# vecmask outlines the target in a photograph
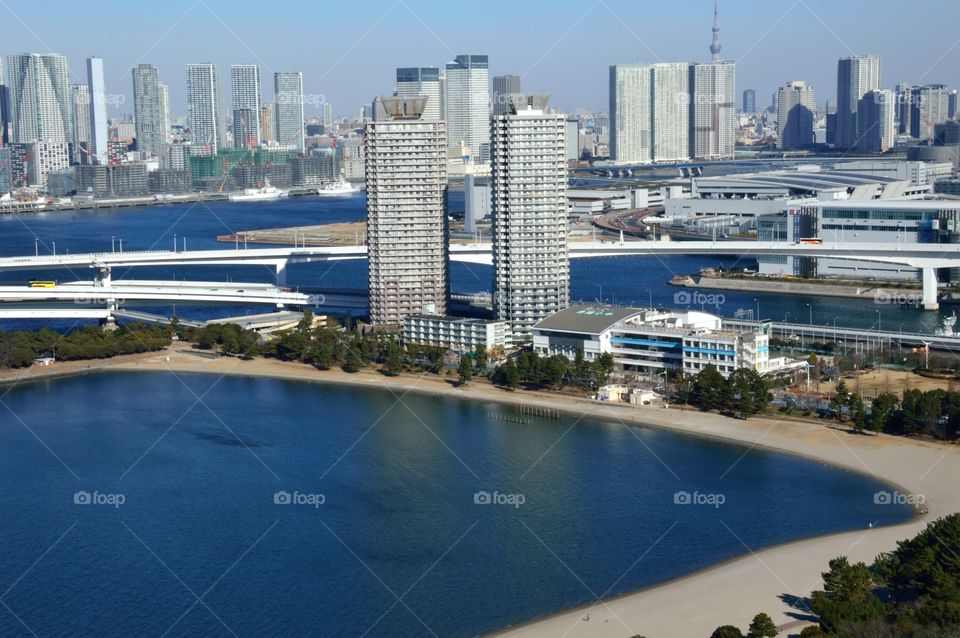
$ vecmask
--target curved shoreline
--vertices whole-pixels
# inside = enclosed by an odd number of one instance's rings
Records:
[[[227,357],[214,359],[198,357],[181,344],[166,351],[96,361],[59,364],[27,374],[0,375],[0,385],[102,371],[196,373],[270,378],[396,390],[509,405],[545,406],[570,414],[625,425],[649,427],[741,446],[772,451],[830,465],[871,478],[903,494],[924,494],[930,514],[890,526],[821,535],[785,542],[755,551],[745,545],[744,554],[645,588],[503,628],[489,635],[501,637],[607,636],[621,638],[634,635],[703,637],[723,623],[745,627],[756,612],[767,611],[778,625],[794,627],[804,624],[788,614],[801,613],[782,602],[782,593],[804,597],[821,584],[819,576],[831,558],[840,555],[869,562],[879,553],[894,549],[896,541],[914,536],[933,518],[960,510],[960,501],[953,488],[960,479],[960,454],[955,446],[890,437],[854,435],[819,424],[760,418],[743,422],[711,414],[678,410],[604,404],[574,397],[523,391],[509,392],[479,383],[456,389],[443,377],[386,376],[370,371],[348,374],[338,370],[320,371],[306,365],[266,359],[243,361]]]

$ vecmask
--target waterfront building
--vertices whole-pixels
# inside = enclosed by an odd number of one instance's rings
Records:
[[[861,136],[861,123],[858,113],[861,98],[868,92],[879,90],[881,63],[880,58],[875,56],[854,56],[838,60],[837,114],[835,146],[841,149],[851,149],[859,147]]]
[[[259,66],[254,64],[231,65],[231,80],[234,148],[256,148],[260,146],[261,140],[261,83]]]
[[[405,67],[396,69],[396,76],[395,97],[415,97],[422,96],[427,98],[424,116],[424,120],[438,120],[443,119],[440,77],[440,69],[436,67]]]
[[[640,164],[652,162],[654,158],[651,132],[653,113],[651,99],[651,76],[650,67],[646,65],[614,65],[610,67],[609,88],[609,118],[610,122],[609,137],[609,150],[610,158],[619,163]]]
[[[493,115],[501,115],[507,112],[507,103],[506,96],[513,94],[518,94],[522,92],[520,75],[501,75],[493,77],[493,106],[492,111]]]
[[[95,161],[99,163],[107,163],[109,156],[109,128],[107,116],[107,97],[104,76],[103,59],[90,56],[87,60],[87,80],[90,102],[89,114],[90,120],[90,127],[91,149]]]
[[[863,122],[860,148],[865,151],[876,153],[883,153],[894,147],[896,140],[896,98],[894,93],[889,90],[868,91],[861,100],[859,109]]]
[[[9,142],[9,93],[4,74],[4,66],[2,58],[0,58],[0,147],[6,146]]]
[[[801,81],[792,81],[779,89],[777,97],[778,127],[779,140],[777,144],[778,148],[787,149],[800,149],[809,148],[814,142],[814,115],[816,107],[813,88]]]
[[[487,55],[457,55],[454,61],[447,63],[445,79],[445,114],[447,125],[448,148],[451,157],[459,157],[461,153],[461,144],[468,149],[475,162],[482,163],[490,162],[490,116],[489,61]]]
[[[690,66],[691,101],[690,118],[690,155],[698,159],[713,160],[732,159],[734,155],[737,129],[735,100],[736,68],[735,63],[728,61],[715,61],[707,64],[694,64]]]
[[[226,121],[224,106],[223,86],[216,66],[209,63],[187,64],[187,86],[188,120],[194,152],[201,155],[215,156],[221,148],[225,147],[227,142]]]
[[[163,155],[166,143],[166,130],[165,125],[163,95],[156,67],[148,64],[139,64],[132,69],[132,73],[135,119],[135,133],[138,151],[149,157],[159,157]]]
[[[378,324],[401,325],[405,317],[424,312],[445,315],[449,296],[448,231],[446,211],[447,185],[447,147],[445,121],[423,119],[428,98],[378,97],[373,104],[373,120],[366,124],[366,158],[368,273],[371,323]]]
[[[508,322],[503,321],[431,315],[432,314],[418,314],[404,318],[402,340],[405,345],[414,345],[436,347],[454,351],[459,354],[476,352],[478,347],[505,352],[511,347],[510,327]]]
[[[149,194],[149,183],[146,163],[132,162],[113,165],[102,164],[96,165],[84,165],[75,167],[77,192],[99,198],[141,197]]]
[[[303,153],[305,149],[304,134],[304,112],[303,81],[302,72],[275,72],[274,77],[276,133],[276,139],[280,146]]]
[[[9,74],[9,97],[8,102],[11,132],[10,138],[11,142],[28,144],[38,140],[69,143],[73,135],[71,91],[67,58],[59,54],[29,54],[7,56],[7,67]]]
[[[602,353],[612,354],[616,371],[626,375],[653,379],[667,371],[693,376],[712,364],[725,378],[739,368],[747,368],[763,374],[779,369],[786,363],[782,360],[771,361],[769,357],[769,336],[762,332],[737,332],[725,329],[721,317],[703,312],[599,306],[573,305],[538,322],[533,328],[533,349],[542,356],[562,355],[573,361],[580,349],[586,361],[595,361]]]
[[[90,105],[89,90],[87,84],[75,84],[71,86],[72,122],[73,131],[71,139],[71,159],[74,164],[90,163],[89,155],[91,151],[90,124],[89,109]]]
[[[565,114],[546,112],[548,94],[519,94],[508,98],[508,113],[492,117],[491,169],[493,217],[493,264],[494,268],[493,307],[496,318],[510,323],[514,341],[529,341],[531,327],[542,318],[567,307],[569,303],[569,264],[567,242],[567,182],[565,154]]]
[[[50,173],[66,171],[70,165],[69,146],[67,142],[37,140],[27,145],[28,150],[26,157],[28,184],[44,189],[47,185],[47,177]]]

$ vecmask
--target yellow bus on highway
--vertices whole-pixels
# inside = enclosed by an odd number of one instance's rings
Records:
[[[56,285],[56,281],[40,280],[31,279],[29,282],[29,286],[32,288],[55,288],[57,284]]]

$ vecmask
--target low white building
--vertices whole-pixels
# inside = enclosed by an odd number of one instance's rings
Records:
[[[488,350],[496,348],[508,351],[511,338],[509,322],[467,318],[419,314],[404,318],[402,338],[405,345],[418,345],[444,348],[461,354],[475,351],[478,345],[484,345]]]
[[[720,317],[703,312],[576,305],[541,320],[533,329],[533,348],[541,356],[563,355],[572,360],[581,349],[587,362],[594,360],[603,353],[610,353],[614,358],[616,369],[624,373],[652,377],[667,371],[679,371],[685,374],[696,374],[711,364],[725,377],[738,368],[750,368],[762,374],[773,371],[769,356],[769,335],[758,332],[736,332],[725,330]]]

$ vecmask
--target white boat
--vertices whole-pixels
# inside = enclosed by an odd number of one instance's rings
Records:
[[[337,180],[324,185],[317,189],[317,194],[321,196],[339,197],[346,196],[350,196],[360,191],[347,181],[341,178]]]
[[[286,196],[285,192],[271,185],[267,178],[263,187],[257,188],[251,188],[245,189],[241,193],[237,193],[228,195],[229,201],[254,201],[275,199]]]

